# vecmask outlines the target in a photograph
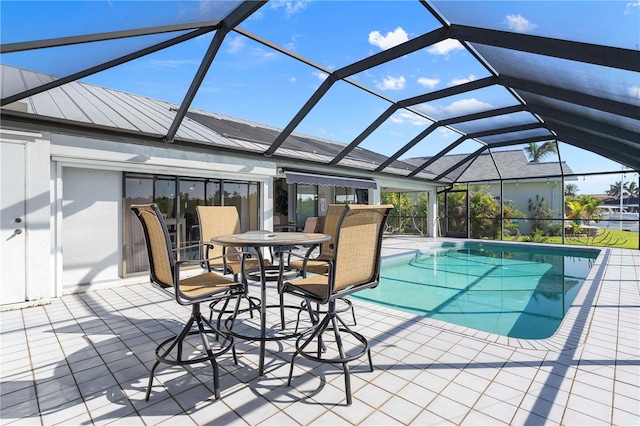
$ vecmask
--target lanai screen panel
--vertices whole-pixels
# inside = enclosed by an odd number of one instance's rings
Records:
[[[558,87],[592,96],[608,99],[612,99],[633,105],[640,105],[637,89],[638,83],[638,72],[586,63],[497,47],[474,44],[474,46],[479,52],[500,74],[532,82]]]
[[[323,67],[333,70],[338,69],[428,32],[441,26],[429,11],[418,1],[401,1],[392,3],[384,1],[351,1],[339,2],[327,1],[305,2],[274,2],[268,3],[260,9],[257,17],[241,23],[240,27],[249,31],[298,55]],[[360,32],[354,33],[354,22],[367,24],[357,26]],[[358,80],[363,84],[368,85],[368,81]],[[419,20],[406,18],[420,16]],[[320,15],[325,19],[317,19]]]
[[[501,86],[496,84],[474,90],[467,91],[462,93],[440,98],[413,106],[415,109],[430,116],[437,120],[443,120],[461,116],[468,114],[492,110],[493,109],[517,105],[517,100],[508,90]]]
[[[526,130],[490,135],[482,137],[478,139],[487,144],[491,147],[495,145],[502,146],[508,144],[512,141],[527,140],[537,140],[541,142],[545,139],[552,141],[556,137],[544,128],[540,127]]]
[[[55,79],[67,77],[94,67],[109,67],[111,62],[146,49],[151,49],[178,37],[183,37],[192,32],[196,22],[213,26],[238,5],[241,1],[215,2],[165,2],[155,1],[133,2],[125,1],[103,2],[50,1],[34,2],[38,7],[29,7],[29,13],[21,12],[23,2],[2,2],[1,41],[6,48],[11,43],[27,43],[37,40],[46,40],[37,49],[15,52],[5,48],[0,56],[1,63],[50,75]],[[11,88],[4,88],[2,98],[14,95]],[[79,20],[72,17],[83,16]],[[178,30],[180,26],[188,28]]]
[[[230,32],[225,38],[194,99],[192,106],[198,108],[280,129],[284,128],[289,121],[304,104],[322,82],[322,73],[310,66],[270,47],[255,41],[238,32]],[[275,138],[260,141],[270,144]]]
[[[558,150],[561,159],[571,165],[573,172],[577,174],[599,173],[610,172],[619,172],[623,170],[629,170],[629,168],[624,166],[617,162],[591,151],[587,151],[582,148],[578,147],[562,142],[558,142]],[[576,158],[580,158],[582,161],[575,161]]]
[[[374,150],[384,155],[389,157],[393,155],[399,150],[404,147],[406,143],[416,137],[422,132],[426,130],[434,122],[421,115],[417,114],[410,110],[402,108],[396,111],[369,135],[363,140],[359,146],[365,149]]]
[[[529,100],[532,109],[543,112],[550,111],[554,111],[554,116],[548,115],[554,119],[564,121],[579,123],[596,123],[609,126],[619,129],[637,133],[640,132],[640,120],[604,111],[586,106],[568,102],[557,99],[528,92],[522,92],[522,95]],[[597,129],[598,125],[593,127]]]
[[[188,33],[184,31],[179,31],[165,34],[159,34],[122,39],[53,47],[34,51],[26,51],[11,53],[4,53],[0,55],[0,62],[25,70],[35,71],[48,76],[47,80],[34,81],[27,85],[29,89],[37,87],[48,81],[54,81],[93,67],[99,66],[107,62]],[[9,87],[3,86],[2,98],[17,94],[16,87]],[[92,82],[96,80],[86,79],[85,81]],[[129,62],[125,67],[132,67]],[[100,83],[99,79],[96,83]]]
[[[457,129],[466,134],[480,132],[487,132],[493,129],[497,129],[516,126],[539,123],[535,116],[529,112],[521,111],[509,114],[503,114],[496,116],[458,123],[454,125]]]
[[[228,16],[245,18],[252,7],[243,1],[79,2],[42,2],[27,15],[18,11],[25,2],[3,2],[2,44],[72,36],[80,36],[69,45],[2,54],[1,62],[48,74],[45,80],[66,77],[95,65],[103,71],[84,77],[85,81],[175,103],[227,115],[277,128],[263,133],[284,143],[276,153],[325,162],[342,151],[339,144],[349,143],[392,104],[401,105],[397,112],[337,164],[376,170],[375,164],[387,163],[386,172],[406,173],[402,162],[385,163],[385,155],[404,160],[465,153],[477,155],[477,147],[467,149],[467,143],[448,149],[462,135],[497,147],[508,146],[510,138],[537,139],[545,133],[525,126],[535,125],[538,117],[564,142],[603,154],[636,168],[640,167],[638,144],[640,94],[637,66],[629,71],[567,59],[559,49],[548,48],[546,52],[562,58],[524,52],[521,44],[499,47],[463,39],[464,24],[482,31],[482,37],[496,35],[510,41],[505,32],[488,34],[484,29],[570,40],[625,48],[636,54],[640,43],[637,17],[636,2],[589,2],[589,11],[598,11],[598,20],[581,11],[581,2],[432,1],[372,2],[267,2],[235,29],[226,26],[216,33],[217,24]],[[145,116],[130,115],[136,121],[152,120],[144,129],[156,133],[181,120],[176,108],[169,107],[169,115],[142,102]],[[406,46],[430,33],[453,38],[419,47],[381,64],[370,59],[396,48]],[[132,77],[134,68],[162,62],[165,71],[158,87],[153,88]],[[203,82],[199,85],[197,69],[215,37],[229,30]],[[411,99],[479,81],[490,81],[492,86],[420,102]],[[456,120],[457,116],[524,104],[525,110],[479,120]],[[335,72],[337,82],[306,111],[303,106],[308,105],[327,76]],[[432,123],[437,120],[439,128],[410,149],[398,151]],[[200,36],[170,47],[172,37],[193,35],[200,28]],[[194,122],[188,132],[168,133],[190,140],[199,130]],[[172,63],[182,65],[188,72],[178,75],[168,70]],[[190,43],[202,43],[191,57],[183,47]],[[193,80],[197,86],[193,101],[186,93]],[[3,87],[3,98],[18,90],[12,85]],[[433,16],[427,7],[433,3],[443,19]],[[454,169],[444,173],[440,166],[440,174],[461,177]],[[50,89],[51,101],[63,88]],[[86,19],[69,19],[82,11]],[[258,141],[268,148],[274,139]],[[432,176],[434,172],[426,170],[416,176]],[[351,66],[363,60],[364,69]],[[304,131],[320,141],[298,134]],[[448,23],[455,31],[445,34]],[[47,81],[29,81],[35,86]],[[281,138],[278,131],[288,126]],[[526,19],[535,13],[536,21]]]
[[[147,28],[196,23],[201,24],[221,20],[243,2],[240,0],[228,0],[224,1],[115,1],[109,2],[87,1],[41,1],[29,2],[36,7],[28,7],[29,15],[24,14],[25,9],[20,1],[8,1],[2,3],[2,43],[13,43],[62,37],[83,36],[91,34],[137,30]],[[70,19],[79,16],[83,19]]]
[[[349,143],[359,134],[388,107],[388,103],[382,99],[356,87],[344,81],[336,81],[328,91],[296,128],[296,131],[317,137],[328,139],[345,144]],[[350,102],[345,102],[346,98]],[[376,148],[374,151],[379,152]]]
[[[429,2],[452,23],[497,30],[515,32],[630,49],[637,49],[640,42],[637,17],[633,12],[635,6],[634,2],[620,1],[588,1],[590,13],[584,13],[580,1],[547,1],[543,2],[533,1],[465,1],[433,0]],[[536,13],[541,9],[545,10],[543,15]]]

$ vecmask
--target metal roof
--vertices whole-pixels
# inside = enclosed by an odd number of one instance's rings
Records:
[[[51,37],[17,41],[3,33],[0,49],[2,68],[1,106],[3,120],[16,120],[26,123],[57,124],[137,137],[147,141],[179,144],[198,144],[261,155],[299,159],[311,162],[445,182],[476,179],[480,164],[493,158],[490,174],[500,178],[523,178],[522,173],[538,173],[542,168],[496,164],[495,157],[500,151],[521,148],[532,142],[556,141],[603,156],[636,171],[640,169],[640,56],[637,41],[639,34],[629,34],[628,45],[605,45],[579,27],[568,37],[560,37],[567,28],[547,27],[536,34],[500,30],[483,2],[424,1],[407,2],[375,2],[375,6],[392,10],[416,7],[410,13],[424,13],[425,31],[382,51],[329,68],[304,55],[275,43],[276,36],[257,35],[248,30],[251,17],[258,16],[266,2],[245,1],[203,2],[193,15],[168,13],[175,2],[161,2],[157,7],[167,8],[166,16],[153,15],[158,22],[146,22],[143,15],[132,13],[127,23],[105,21],[92,32],[75,33],[63,25],[51,25]],[[257,125],[244,117],[230,118],[192,107],[209,71],[216,69],[220,48],[233,34],[325,75],[323,82],[286,118],[283,126]],[[179,104],[76,82],[93,75],[205,35],[213,35]],[[474,61],[469,68],[482,74],[448,87],[417,92],[403,99],[391,99],[358,77],[380,66],[401,66],[403,59],[447,40],[458,41]],[[295,131],[301,123],[342,85],[376,98],[383,107],[374,114],[363,110],[359,117],[371,117],[349,141],[334,142]],[[368,148],[367,140],[399,113],[410,115],[426,122],[419,132],[389,153],[378,153]],[[457,113],[433,107],[439,102],[454,100],[462,96],[479,100],[474,112]],[[434,156],[411,155],[416,147],[427,145],[440,146]],[[452,141],[434,140],[443,129],[457,137]],[[472,146],[466,157],[453,162],[453,155],[466,146]],[[561,154],[547,174],[568,173],[560,170]],[[3,21],[12,19],[11,12],[19,9],[21,1],[2,14]],[[579,16],[581,2],[568,2],[566,7]],[[350,2],[326,2],[340,13]],[[20,57],[30,54],[32,67],[27,69]],[[120,8],[137,2],[118,2]],[[359,113],[356,97],[351,108]],[[538,7],[551,7],[551,3],[541,2]],[[501,101],[484,102],[490,96]]]

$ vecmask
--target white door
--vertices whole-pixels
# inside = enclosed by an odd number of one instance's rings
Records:
[[[0,147],[0,305],[25,301],[26,293],[26,286],[25,203],[25,144],[1,142]]]

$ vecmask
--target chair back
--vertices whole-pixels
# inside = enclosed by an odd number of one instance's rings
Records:
[[[131,205],[131,209],[139,220],[143,228],[149,260],[151,281],[156,284],[164,288],[173,286],[173,273],[175,261],[172,249],[171,241],[167,227],[162,214],[156,204],[145,204],[143,205]]]
[[[320,255],[324,257],[333,257],[333,248],[336,230],[340,218],[344,211],[344,204],[329,204],[326,215],[324,219],[323,233],[331,236],[330,240],[321,244],[320,249]]]
[[[211,239],[221,235],[236,234],[241,232],[240,219],[236,206],[206,206],[198,205],[196,207],[200,228],[201,240],[203,244],[208,244]],[[223,247],[219,245],[215,245],[208,251],[208,257],[211,258],[223,256]],[[227,255],[239,252],[235,247],[229,247],[225,250]]]
[[[345,205],[336,227],[335,241],[333,250],[334,256],[334,266],[331,279],[334,283],[333,292],[335,293],[346,288],[367,284],[377,285],[380,273],[380,258],[383,233],[389,212],[393,209],[393,205]]]
[[[305,224],[303,230],[304,233],[315,233],[318,223],[318,217],[307,217],[305,220]]]

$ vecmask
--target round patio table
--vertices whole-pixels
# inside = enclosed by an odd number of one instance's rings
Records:
[[[255,279],[260,282],[261,291],[260,298],[260,332],[258,336],[245,334],[228,330],[229,334],[242,339],[260,341],[258,375],[262,376],[264,372],[265,341],[290,338],[300,333],[294,333],[281,335],[267,335],[266,331],[267,317],[267,308],[281,308],[281,305],[266,305],[266,296],[267,282],[278,281],[278,291],[282,284],[282,280],[286,278],[292,278],[297,275],[297,271],[285,266],[282,260],[275,266],[265,266],[264,257],[260,248],[280,248],[295,245],[310,246],[310,251],[316,246],[331,239],[330,235],[318,233],[290,232],[249,232],[238,234],[222,235],[211,239],[211,244],[217,244],[227,247],[233,247],[254,248],[259,262],[259,271],[247,273],[247,277]],[[285,322],[281,317],[283,327]]]

